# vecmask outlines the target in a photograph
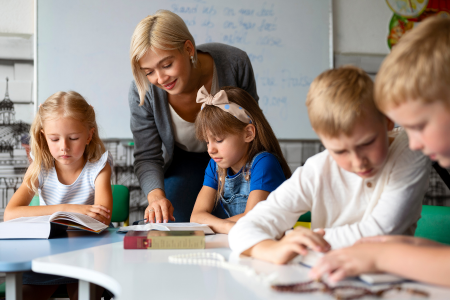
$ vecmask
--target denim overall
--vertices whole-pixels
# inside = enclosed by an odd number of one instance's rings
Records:
[[[229,178],[226,175],[224,185],[223,194],[216,208],[213,213],[216,216],[223,219],[231,217],[239,214],[244,213],[250,191],[250,177],[248,181],[245,179],[245,175],[241,170],[235,177]],[[266,151],[256,154],[249,165],[248,163],[246,170],[250,170],[253,165],[255,158]],[[216,166],[216,172],[217,170],[217,164]]]

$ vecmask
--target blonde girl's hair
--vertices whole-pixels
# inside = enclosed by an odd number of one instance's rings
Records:
[[[143,70],[140,69],[139,60],[146,54],[149,49],[155,52],[155,49],[168,50],[177,50],[182,51],[187,40],[191,41],[194,47],[194,68],[197,61],[197,54],[195,42],[184,21],[176,14],[167,10],[158,10],[154,15],[150,15],[140,21],[136,27],[132,37],[130,49],[130,58],[132,71],[138,91],[140,99],[140,106],[144,105],[145,95],[149,88],[149,83]]]
[[[273,131],[258,104],[249,93],[242,89],[235,87],[224,87],[220,89],[225,91],[230,102],[234,102],[244,109],[249,115],[256,129],[254,141],[250,142],[248,154],[246,152],[246,163],[243,171],[246,175],[246,180],[249,180],[250,176],[247,166],[258,152],[266,151],[276,156],[281,166],[286,179],[291,176],[291,171],[282,153],[277,139]],[[213,105],[206,105],[197,116],[195,123],[196,129],[196,137],[200,140],[207,140],[207,134],[218,137],[228,134],[238,134],[242,132],[248,124],[242,122],[232,115]],[[216,200],[216,205],[223,193],[224,184],[227,170],[217,166],[219,181]]]
[[[38,179],[41,172],[48,173],[49,170],[54,167],[54,159],[49,149],[45,136],[41,131],[44,127],[45,121],[61,118],[72,118],[81,122],[88,130],[94,127],[94,132],[91,141],[86,147],[84,153],[84,157],[87,161],[94,162],[99,160],[102,155],[106,150],[104,145],[98,134],[98,128],[95,117],[95,111],[79,93],[73,91],[65,92],[60,91],[50,96],[45,102],[41,104],[35,117],[30,129],[30,143],[34,163],[25,175],[24,182],[35,194],[39,190],[35,184]]]

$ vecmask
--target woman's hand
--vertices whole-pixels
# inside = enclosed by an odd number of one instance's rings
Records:
[[[70,211],[84,214],[93,218],[109,226],[111,217],[110,213],[111,211],[107,208],[101,205],[82,205],[74,204],[76,205],[71,205],[70,204],[69,209],[65,209],[65,211]]]
[[[169,200],[165,197],[165,193],[160,189],[156,189],[151,191],[148,195],[148,200],[149,204],[145,211],[144,218],[148,222],[154,222],[159,223],[163,222],[166,223],[170,220],[175,221],[173,214],[174,208]]]
[[[431,240],[409,236],[397,235],[385,235],[383,236],[378,236],[366,237],[362,238],[356,242],[356,244],[369,243],[402,243],[414,245],[419,246],[446,246],[442,244]]]
[[[279,264],[284,264],[288,262],[298,255],[306,255],[308,252],[307,248],[320,252],[326,252],[330,250],[330,246],[327,241],[323,239],[325,231],[321,230],[317,232],[301,227],[297,227],[278,241],[268,240],[263,241],[243,253],[253,257]]]
[[[310,271],[310,278],[318,279],[325,275],[329,275],[327,280],[331,283],[334,283],[343,279],[349,276],[355,276],[363,273],[378,272],[376,261],[382,254],[384,244],[359,244],[350,247],[331,251],[322,258],[319,261]]]

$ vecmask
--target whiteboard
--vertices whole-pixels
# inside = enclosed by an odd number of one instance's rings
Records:
[[[132,32],[139,21],[161,9],[172,10],[184,19],[197,45],[210,42],[226,43],[246,51],[250,58],[254,69],[260,105],[279,139],[317,139],[310,125],[305,104],[307,92],[311,82],[319,73],[333,66],[331,0],[164,0],[159,1],[153,0],[82,0],[72,1],[50,0],[37,0],[37,99],[40,104],[52,94],[60,90],[74,90],[83,95],[95,108],[102,138],[132,138],[129,123],[128,91],[132,76],[129,60],[129,50]]]

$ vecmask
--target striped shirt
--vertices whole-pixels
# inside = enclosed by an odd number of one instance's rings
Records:
[[[39,176],[39,193],[40,205],[74,204],[93,205],[95,196],[95,181],[98,175],[108,162],[113,170],[113,161],[112,156],[107,150],[97,162],[87,162],[77,179],[70,185],[66,185],[59,182],[55,167],[53,167],[48,173],[43,171]]]

